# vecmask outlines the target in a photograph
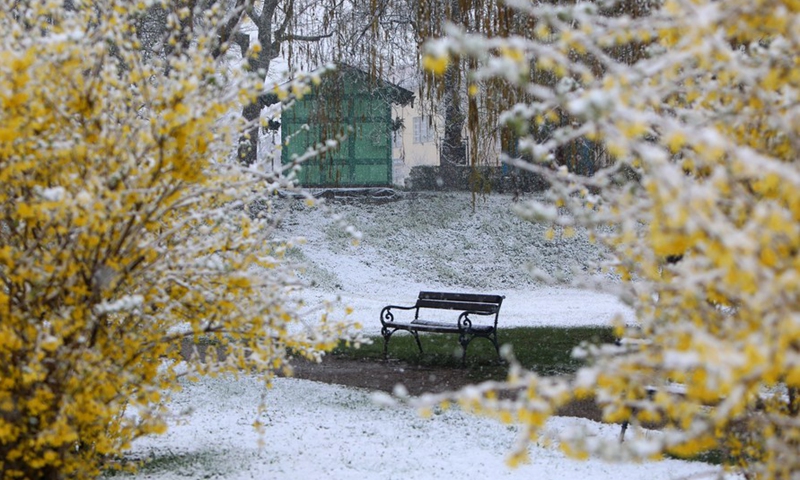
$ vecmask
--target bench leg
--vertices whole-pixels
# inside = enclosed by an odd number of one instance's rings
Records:
[[[423,353],[423,351],[419,337],[418,332],[415,330],[410,330],[414,337],[420,353]]]
[[[391,329],[384,327],[381,329],[381,333],[384,339],[384,359],[388,359],[388,344],[391,337],[393,333],[397,331],[397,329]],[[424,353],[417,331],[413,330],[408,330],[414,337],[420,353]]]
[[[459,341],[462,347],[462,366],[466,366],[466,358],[467,348],[469,344],[474,338],[478,337],[485,338],[490,341],[493,345],[495,349],[498,356],[498,360],[502,362],[502,358],[500,355],[498,342],[496,332],[492,335],[472,335],[464,333],[461,333],[459,337]]]
[[[469,344],[473,337],[469,335],[463,333],[459,335],[459,342],[462,347],[462,367],[466,367],[466,360],[467,348]]]
[[[630,420],[625,420],[622,424],[619,439],[620,443],[623,443],[626,431],[630,425]],[[648,399],[652,400],[654,395],[657,391],[653,388],[648,388],[647,393]],[[638,412],[638,408],[631,408],[631,418],[635,418]]]
[[[497,353],[499,361],[503,362],[502,361],[502,358],[499,351],[499,344],[497,338],[497,334],[496,329],[493,335],[489,337],[489,339],[493,344]]]
[[[381,329],[381,333],[384,339],[384,359],[385,361],[388,357],[388,344],[391,336],[394,331],[395,330],[389,330],[388,328],[384,327]]]

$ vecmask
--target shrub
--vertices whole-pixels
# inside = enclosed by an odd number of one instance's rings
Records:
[[[213,14],[205,19],[210,25],[182,21],[185,10],[173,9],[159,56],[144,56],[135,29],[145,3],[119,1],[95,2],[16,2],[0,7],[0,253],[0,470],[3,478],[80,478],[93,476],[139,436],[165,431],[164,411],[160,402],[179,376],[248,369],[263,373],[266,380],[274,370],[284,368],[287,348],[309,355],[333,345],[339,327],[323,322],[311,332],[291,326],[297,319],[286,295],[296,281],[282,265],[285,245],[273,240],[274,212],[270,209],[269,192],[285,182],[252,168],[244,169],[229,160],[242,126],[233,112],[259,92],[253,79],[214,56]],[[180,362],[180,342],[199,342],[201,337],[212,339],[226,360]],[[262,195],[259,213],[249,214],[246,205]]]
[[[445,67],[450,55],[470,55],[477,70],[469,78],[499,82],[495,91],[520,100],[501,117],[520,134],[520,150],[529,159],[505,158],[511,164],[542,175],[552,188],[546,202],[521,208],[524,217],[569,228],[585,226],[614,253],[612,266],[621,275],[623,297],[635,307],[640,326],[618,331],[627,341],[619,347],[587,351],[595,363],[578,371],[575,379],[545,380],[516,366],[505,388],[523,392],[514,403],[499,401],[493,386],[485,386],[485,395],[461,396],[467,405],[525,424],[514,460],[524,459],[527,442],[536,438],[547,417],[575,396],[592,395],[605,404],[605,420],[664,424],[663,435],[628,437],[624,444],[575,435],[559,439],[566,450],[579,456],[594,453],[620,459],[644,459],[669,453],[687,457],[712,448],[725,453],[728,463],[741,466],[747,478],[797,478],[800,467],[797,442],[800,435],[800,185],[798,129],[800,78],[797,66],[799,12],[796,3],[703,0],[627,1],[613,2],[511,2],[520,10],[496,16],[510,21],[498,24],[496,37],[453,31],[428,50]],[[601,145],[612,161],[588,178],[557,166],[557,149],[580,137]]]

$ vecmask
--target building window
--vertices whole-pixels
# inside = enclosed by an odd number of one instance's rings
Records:
[[[432,119],[430,116],[420,116],[413,118],[414,137],[413,140],[415,144],[434,142],[434,129]]]

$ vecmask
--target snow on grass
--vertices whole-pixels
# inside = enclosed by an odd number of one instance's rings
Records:
[[[517,429],[491,420],[472,416],[455,409],[437,413],[426,419],[408,406],[385,407],[374,403],[368,391],[302,380],[278,378],[270,391],[252,377],[244,376],[237,378],[203,379],[175,395],[170,404],[178,410],[192,411],[184,420],[174,420],[164,436],[142,438],[135,443],[130,456],[146,461],[135,476],[119,475],[125,478],[167,480],[192,478],[257,479],[294,479],[317,478],[369,480],[451,478],[474,479],[500,478],[505,479],[676,479],[717,470],[703,463],[671,460],[641,464],[612,464],[594,459],[583,461],[568,459],[557,448],[534,446],[530,450],[531,463],[512,470],[504,462],[515,438]],[[583,426],[596,435],[617,436],[620,428],[572,418],[554,418],[545,427],[551,431]],[[262,434],[251,425],[257,420],[265,425]],[[258,413],[262,399],[266,401],[267,409]]]
[[[474,206],[470,195],[462,193],[421,194],[406,194],[402,200],[380,204],[371,204],[356,200],[332,205],[342,222],[350,224],[362,233],[362,239],[357,247],[352,246],[349,235],[343,232],[339,222],[318,208],[308,208],[298,202],[284,222],[284,232],[288,235],[303,235],[309,242],[301,249],[309,261],[334,272],[339,279],[339,283],[317,282],[320,288],[335,289],[344,287],[343,283],[362,273],[339,267],[343,257],[359,259],[362,266],[378,269],[388,277],[398,276],[418,283],[474,289],[516,288],[537,285],[529,271],[536,269],[555,277],[574,278],[570,270],[577,268],[585,272],[593,271],[602,257],[600,249],[589,241],[585,231],[579,230],[569,239],[558,231],[550,241],[545,236],[551,225],[524,221],[513,212],[514,203],[511,196],[495,194],[478,198]]]
[[[368,391],[293,379],[276,379],[270,391],[251,377],[203,379],[175,395],[169,405],[174,412],[191,412],[173,421],[166,436],[137,439],[129,455],[147,461],[135,479],[173,480],[178,478],[269,479],[321,478],[369,480],[450,478],[625,479],[675,479],[716,470],[709,465],[671,460],[637,465],[610,464],[594,459],[584,462],[565,458],[555,447],[534,446],[531,450],[531,464],[512,471],[503,463],[516,438],[515,428],[453,410],[425,419],[408,407],[386,407],[372,401]],[[423,194],[380,205],[356,201],[333,205],[342,220],[364,233],[357,247],[338,221],[318,208],[309,208],[299,201],[290,201],[280,234],[287,237],[303,236],[308,241],[290,251],[290,258],[306,263],[303,278],[315,286],[299,293],[309,312],[303,320],[311,326],[321,312],[313,307],[326,300],[339,302],[331,317],[344,316],[345,304],[354,310],[349,320],[363,324],[365,334],[378,335],[380,309],[387,304],[413,304],[420,289],[495,293],[507,296],[500,312],[500,327],[535,325],[607,325],[615,318],[634,323],[632,311],[611,294],[579,289],[568,285],[548,286],[535,282],[527,273],[532,267],[556,276],[578,264],[578,269],[612,284],[615,280],[591,270],[602,254],[580,230],[575,237],[546,240],[548,226],[523,222],[513,215],[511,196],[492,195],[478,203],[473,211],[469,194]],[[618,436],[620,427],[593,423],[581,419],[553,418],[546,427],[554,432],[579,425],[591,429],[593,435]],[[252,426],[256,420],[265,425],[261,435]],[[263,401],[267,410],[258,411]]]
[[[495,194],[479,199],[474,208],[469,193],[422,193],[384,204],[371,204],[358,200],[332,204],[338,220],[318,207],[310,208],[294,200],[284,220],[281,233],[287,237],[303,237],[307,241],[293,249],[291,256],[303,264],[301,276],[313,286],[301,293],[303,301],[308,305],[340,300],[341,309],[334,313],[343,316],[344,306],[353,308],[352,320],[363,324],[365,334],[379,334],[379,312],[386,304],[413,305],[419,290],[464,291],[505,295],[499,325],[508,327],[551,325],[569,326],[610,325],[615,318],[629,324],[635,322],[633,312],[616,297],[608,293],[575,288],[570,282],[576,279],[574,269],[612,286],[614,278],[595,270],[603,255],[599,247],[589,241],[586,232],[579,230],[570,238],[557,234],[551,241],[544,235],[551,226],[523,221],[513,213],[512,196]],[[529,272],[535,269],[565,280],[554,286],[536,282]],[[356,246],[342,228],[342,223],[352,225],[363,234]]]

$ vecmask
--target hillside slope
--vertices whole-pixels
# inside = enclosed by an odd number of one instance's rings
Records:
[[[302,294],[307,306],[325,300],[340,301],[354,309],[354,317],[370,329],[375,326],[381,306],[391,303],[407,304],[413,302],[419,290],[439,290],[495,293],[506,295],[502,316],[506,324],[606,324],[619,313],[627,322],[633,321],[631,311],[610,294],[579,289],[569,284],[582,275],[589,276],[607,286],[615,283],[611,277],[600,274],[597,265],[603,257],[600,247],[589,242],[586,232],[579,230],[570,239],[557,231],[551,240],[545,238],[549,225],[531,223],[520,219],[513,211],[515,203],[510,195],[492,194],[478,199],[474,206],[470,193],[405,193],[393,201],[379,202],[363,198],[327,202],[328,209],[308,206],[297,200],[284,200],[285,214],[279,234],[287,237],[304,237],[305,243],[291,250],[289,257],[298,263],[299,277],[310,285]],[[537,281],[531,273],[538,270],[558,279],[554,286]],[[347,227],[360,232],[360,239],[355,245]],[[587,317],[587,308],[576,308],[586,302],[593,304],[591,319]]]
[[[478,198],[473,208],[471,195],[464,193],[421,193],[404,195],[398,200],[377,204],[357,198],[328,203],[335,215],[331,216],[319,208],[296,203],[289,211],[283,225],[286,234],[305,237],[308,242],[301,250],[309,267],[306,277],[322,288],[336,288],[349,273],[341,270],[346,259],[355,260],[367,268],[375,268],[434,286],[457,286],[478,289],[514,288],[538,285],[530,271],[539,270],[566,281],[572,279],[571,270],[576,267],[588,273],[601,259],[601,252],[598,246],[589,242],[586,233],[580,230],[570,239],[558,233],[550,240],[545,237],[550,225],[532,223],[520,219],[513,211],[515,204],[510,195],[494,194]],[[342,221],[362,233],[359,245],[353,245],[351,236],[341,228]]]

